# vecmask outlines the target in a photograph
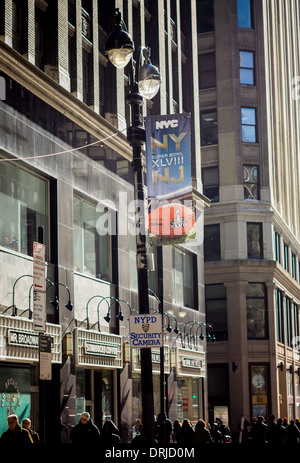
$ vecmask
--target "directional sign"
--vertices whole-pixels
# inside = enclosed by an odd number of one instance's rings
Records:
[[[40,375],[40,379],[43,380],[51,380],[52,378],[52,374],[51,353],[51,349],[52,341],[51,336],[40,334],[39,337],[39,357]]]
[[[33,289],[37,291],[41,291],[46,292],[45,269],[45,245],[37,242],[33,242]]]
[[[130,316],[130,342],[131,348],[142,348],[163,347],[164,343],[163,335],[162,320],[162,314],[144,314],[142,315],[134,315]]]
[[[46,293],[44,292],[37,291],[33,291],[33,322],[34,330],[37,331],[44,333],[46,329]]]

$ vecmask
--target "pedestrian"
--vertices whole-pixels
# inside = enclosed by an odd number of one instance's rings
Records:
[[[39,434],[32,429],[31,426],[31,422],[30,418],[24,418],[22,422],[22,426],[23,428],[28,430],[31,435],[32,439],[34,444],[39,444],[40,442]]]
[[[218,427],[218,425],[215,421],[211,426],[211,430],[210,431],[212,438],[214,441],[214,443],[219,444],[223,443],[223,437]]]
[[[189,420],[188,419],[184,419],[181,427],[178,433],[177,434],[177,443],[184,444],[191,444],[193,439],[194,430]]]
[[[286,428],[282,425],[283,421],[282,418],[278,418],[276,425],[274,429],[274,443],[277,444],[282,444],[286,442]]]
[[[239,443],[244,444],[248,444],[249,442],[249,430],[248,428],[250,425],[249,421],[247,420],[245,416],[242,416],[241,420],[239,424],[240,433],[239,436]]]
[[[177,419],[176,419],[173,424],[172,437],[171,436],[172,443],[177,443],[177,435],[181,427],[181,422]]]
[[[285,416],[282,420],[282,426],[285,428],[287,428],[288,424],[288,420]]]
[[[99,442],[100,435],[98,427],[94,424],[88,412],[82,412],[79,423],[71,429],[70,434],[70,438],[73,444],[82,445],[93,445]]]
[[[172,424],[171,420],[168,419],[165,412],[161,412],[158,416],[157,420],[155,424],[155,429],[156,439],[159,445],[160,444],[169,444],[171,439],[172,429]]]
[[[5,442],[5,443],[14,445],[15,444],[25,445],[32,444],[33,442],[31,435],[28,430],[23,428],[20,426],[18,417],[15,413],[7,417],[8,429],[3,433],[1,437],[1,441]]]
[[[274,414],[272,414],[270,418],[270,421],[268,425],[266,439],[268,444],[273,444],[275,443],[274,434],[276,423],[276,418]]]
[[[106,420],[100,433],[100,442],[105,445],[110,446],[118,445],[121,441],[118,428],[112,420]]]
[[[250,432],[251,443],[256,444],[266,444],[267,426],[263,416],[260,415],[254,423]]]
[[[195,431],[193,435],[192,442],[194,444],[213,444],[214,442],[211,435],[210,431],[206,428],[206,424],[204,420],[200,419],[201,420],[198,420],[195,426]]]
[[[300,431],[296,425],[295,426],[295,422],[292,418],[290,421],[290,423],[286,428],[286,443],[289,444],[299,444],[300,435]]]
[[[223,423],[222,419],[218,417],[217,419],[216,417],[216,421],[218,425],[219,430],[221,433],[223,438],[223,442],[226,443],[232,443],[231,434],[230,428]]]

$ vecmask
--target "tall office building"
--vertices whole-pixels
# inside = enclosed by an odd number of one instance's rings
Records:
[[[67,442],[70,429],[75,425],[82,411],[88,411],[100,429],[105,419],[112,419],[120,429],[123,441],[131,440],[133,420],[142,416],[140,371],[141,361],[139,348],[128,351],[129,331],[129,316],[138,311],[135,221],[127,209],[134,197],[132,159],[132,149],[126,137],[130,116],[125,100],[129,90],[128,68],[115,70],[104,51],[107,35],[114,29],[113,12],[118,7],[138,52],[140,46],[151,47],[151,62],[159,68],[162,78],[160,92],[153,100],[143,105],[143,115],[189,113],[192,127],[191,143],[193,192],[202,207],[208,204],[201,190],[200,124],[197,41],[197,2],[182,0],[127,0],[5,0],[0,3],[0,328],[0,431],[4,432],[7,414],[15,411],[21,418],[28,414],[43,440]],[[150,313],[157,313],[159,299],[164,313],[164,376],[160,377],[160,350],[152,350],[154,409],[156,416],[161,410],[160,392],[163,385],[164,407],[171,419],[207,419],[206,342],[210,330],[206,331],[205,318],[203,247],[199,239],[199,247],[173,246],[169,245],[148,250],[154,255],[155,271],[149,269]],[[38,230],[43,230],[46,267],[46,300],[39,307],[41,315],[46,306],[46,325],[37,327],[35,315],[39,300],[33,292],[33,243],[41,239]],[[50,339],[52,368],[39,362],[39,335],[42,330]],[[111,233],[107,233],[107,222],[111,224]]]
[[[262,414],[268,421],[271,414],[289,419],[299,417],[300,391],[299,331],[300,277],[300,230],[299,79],[299,28],[300,10],[298,0],[226,0],[202,1],[198,0],[198,42],[201,133],[201,153],[203,192],[211,201],[211,207],[205,211],[205,242],[204,246],[207,323],[212,323],[218,342],[208,345],[208,399],[210,415],[222,413],[236,432],[242,415],[250,420]]]

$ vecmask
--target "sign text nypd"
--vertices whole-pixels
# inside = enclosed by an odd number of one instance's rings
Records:
[[[163,347],[162,317],[161,314],[152,315],[148,314],[136,316],[134,315],[130,316],[130,342],[132,348],[153,347]]]

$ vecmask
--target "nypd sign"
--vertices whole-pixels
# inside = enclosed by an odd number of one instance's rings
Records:
[[[140,315],[130,315],[130,342],[131,348],[140,348],[163,347],[164,339],[163,341],[162,314],[142,314]]]

